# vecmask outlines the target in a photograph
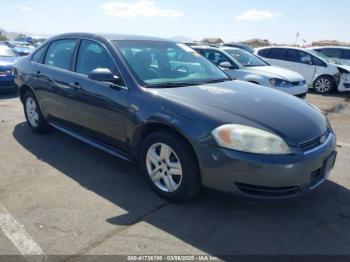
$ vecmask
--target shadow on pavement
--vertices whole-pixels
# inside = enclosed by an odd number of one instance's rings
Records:
[[[230,196],[205,191],[185,204],[169,204],[163,205],[155,212],[149,213],[145,208],[155,201],[159,201],[143,178],[137,166],[115,158],[79,142],[59,132],[55,131],[47,135],[36,135],[30,132],[26,124],[22,123],[16,126],[13,132],[14,138],[26,149],[38,158],[57,169],[83,186],[127,211],[126,215],[115,217],[106,218],[107,222],[119,225],[127,225],[140,221],[144,221],[157,228],[196,248],[213,255],[221,256],[228,255],[263,254],[268,255],[285,254],[343,254],[350,254],[350,194],[349,190],[329,180],[313,193],[303,198],[279,202],[265,202],[261,203],[242,201]]]

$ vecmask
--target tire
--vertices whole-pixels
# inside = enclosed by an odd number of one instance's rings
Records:
[[[143,172],[147,180],[151,185],[155,192],[168,200],[176,202],[181,202],[187,200],[195,195],[200,191],[201,185],[198,164],[197,160],[191,147],[183,138],[176,134],[169,132],[158,131],[147,136],[143,143],[141,151],[141,157],[140,161]],[[159,172],[155,172],[152,180],[151,175],[152,171],[158,171]]]
[[[52,128],[47,122],[44,118],[40,110],[40,108],[37,100],[35,96],[31,91],[27,91],[24,96],[23,103],[24,107],[24,111],[27,122],[27,123],[32,131],[36,133],[45,133],[50,132]]]
[[[313,86],[316,93],[323,94],[329,94],[334,92],[336,88],[336,84],[334,79],[330,76],[319,76],[314,82]]]

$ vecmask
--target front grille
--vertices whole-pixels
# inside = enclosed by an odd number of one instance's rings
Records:
[[[295,95],[296,97],[301,98],[305,98],[307,94],[307,92],[303,93]]]
[[[324,143],[324,140],[327,139],[330,134],[331,131],[329,130],[327,130],[326,133],[321,136],[318,137],[302,143],[300,145],[301,150],[305,152],[313,149],[319,146],[323,143]]]
[[[319,169],[318,169],[312,172],[311,175],[310,187],[312,188],[317,185],[320,181],[324,179],[324,173],[322,168],[321,168]]]
[[[239,190],[247,194],[263,197],[280,197],[289,196],[298,193],[300,187],[296,186],[275,187],[260,186],[248,184],[240,183],[235,183],[235,184]]]

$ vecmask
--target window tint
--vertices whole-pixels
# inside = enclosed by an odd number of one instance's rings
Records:
[[[342,50],[338,48],[323,48],[321,52],[326,55],[333,58],[341,58]]]
[[[349,59],[350,61],[350,50],[344,50],[346,49],[343,50],[342,59]]]
[[[313,64],[317,66],[327,67],[327,64],[321,60],[317,58],[314,56],[313,57]]]
[[[287,49],[281,48],[271,48],[269,52],[266,57],[271,59],[284,60],[285,60],[286,53]]]
[[[110,55],[104,47],[100,44],[94,41],[86,40],[82,40],[79,50],[76,67],[76,72],[87,76],[92,70],[99,68],[104,68],[109,69],[112,73],[116,73],[116,67],[113,60]]]
[[[42,47],[37,51],[35,53],[32,57],[32,61],[38,63],[42,63],[42,59],[45,52],[47,46],[43,46],[45,47]]]
[[[288,51],[287,60],[291,62],[294,62],[306,64],[312,64],[312,57],[310,54],[300,50],[293,49],[289,49]]]
[[[77,40],[73,39],[68,39],[66,40],[59,40],[52,43],[51,44],[47,52],[44,64],[68,70],[70,66],[71,60]]]
[[[268,54],[270,50],[269,48],[265,48],[267,49],[263,49],[258,51],[258,55],[262,56],[263,57],[267,57]]]
[[[232,66],[232,63],[230,59],[227,56],[220,52],[213,50],[204,50],[203,53],[204,57],[205,57],[210,61],[216,65],[219,66],[221,63],[226,62],[230,63]]]

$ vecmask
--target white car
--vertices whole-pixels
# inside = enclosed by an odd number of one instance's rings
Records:
[[[192,48],[201,54],[213,63],[220,67],[232,78],[274,88],[301,98],[305,98],[308,92],[308,88],[305,80],[301,74],[279,67],[271,66],[258,57],[243,50],[238,48],[221,46],[220,47],[202,46],[192,46]]]
[[[255,53],[272,65],[283,67],[297,72],[304,76],[309,86],[314,88],[316,92],[324,94],[325,93],[330,93],[336,90],[336,89],[341,92],[346,91],[350,91],[350,67],[345,65],[336,64],[334,61],[323,55],[315,51],[307,49],[292,47],[265,47],[256,50]]]
[[[320,47],[314,47],[310,48],[310,49],[321,53],[333,59],[338,63],[350,66],[350,47],[336,46],[324,46]]]

